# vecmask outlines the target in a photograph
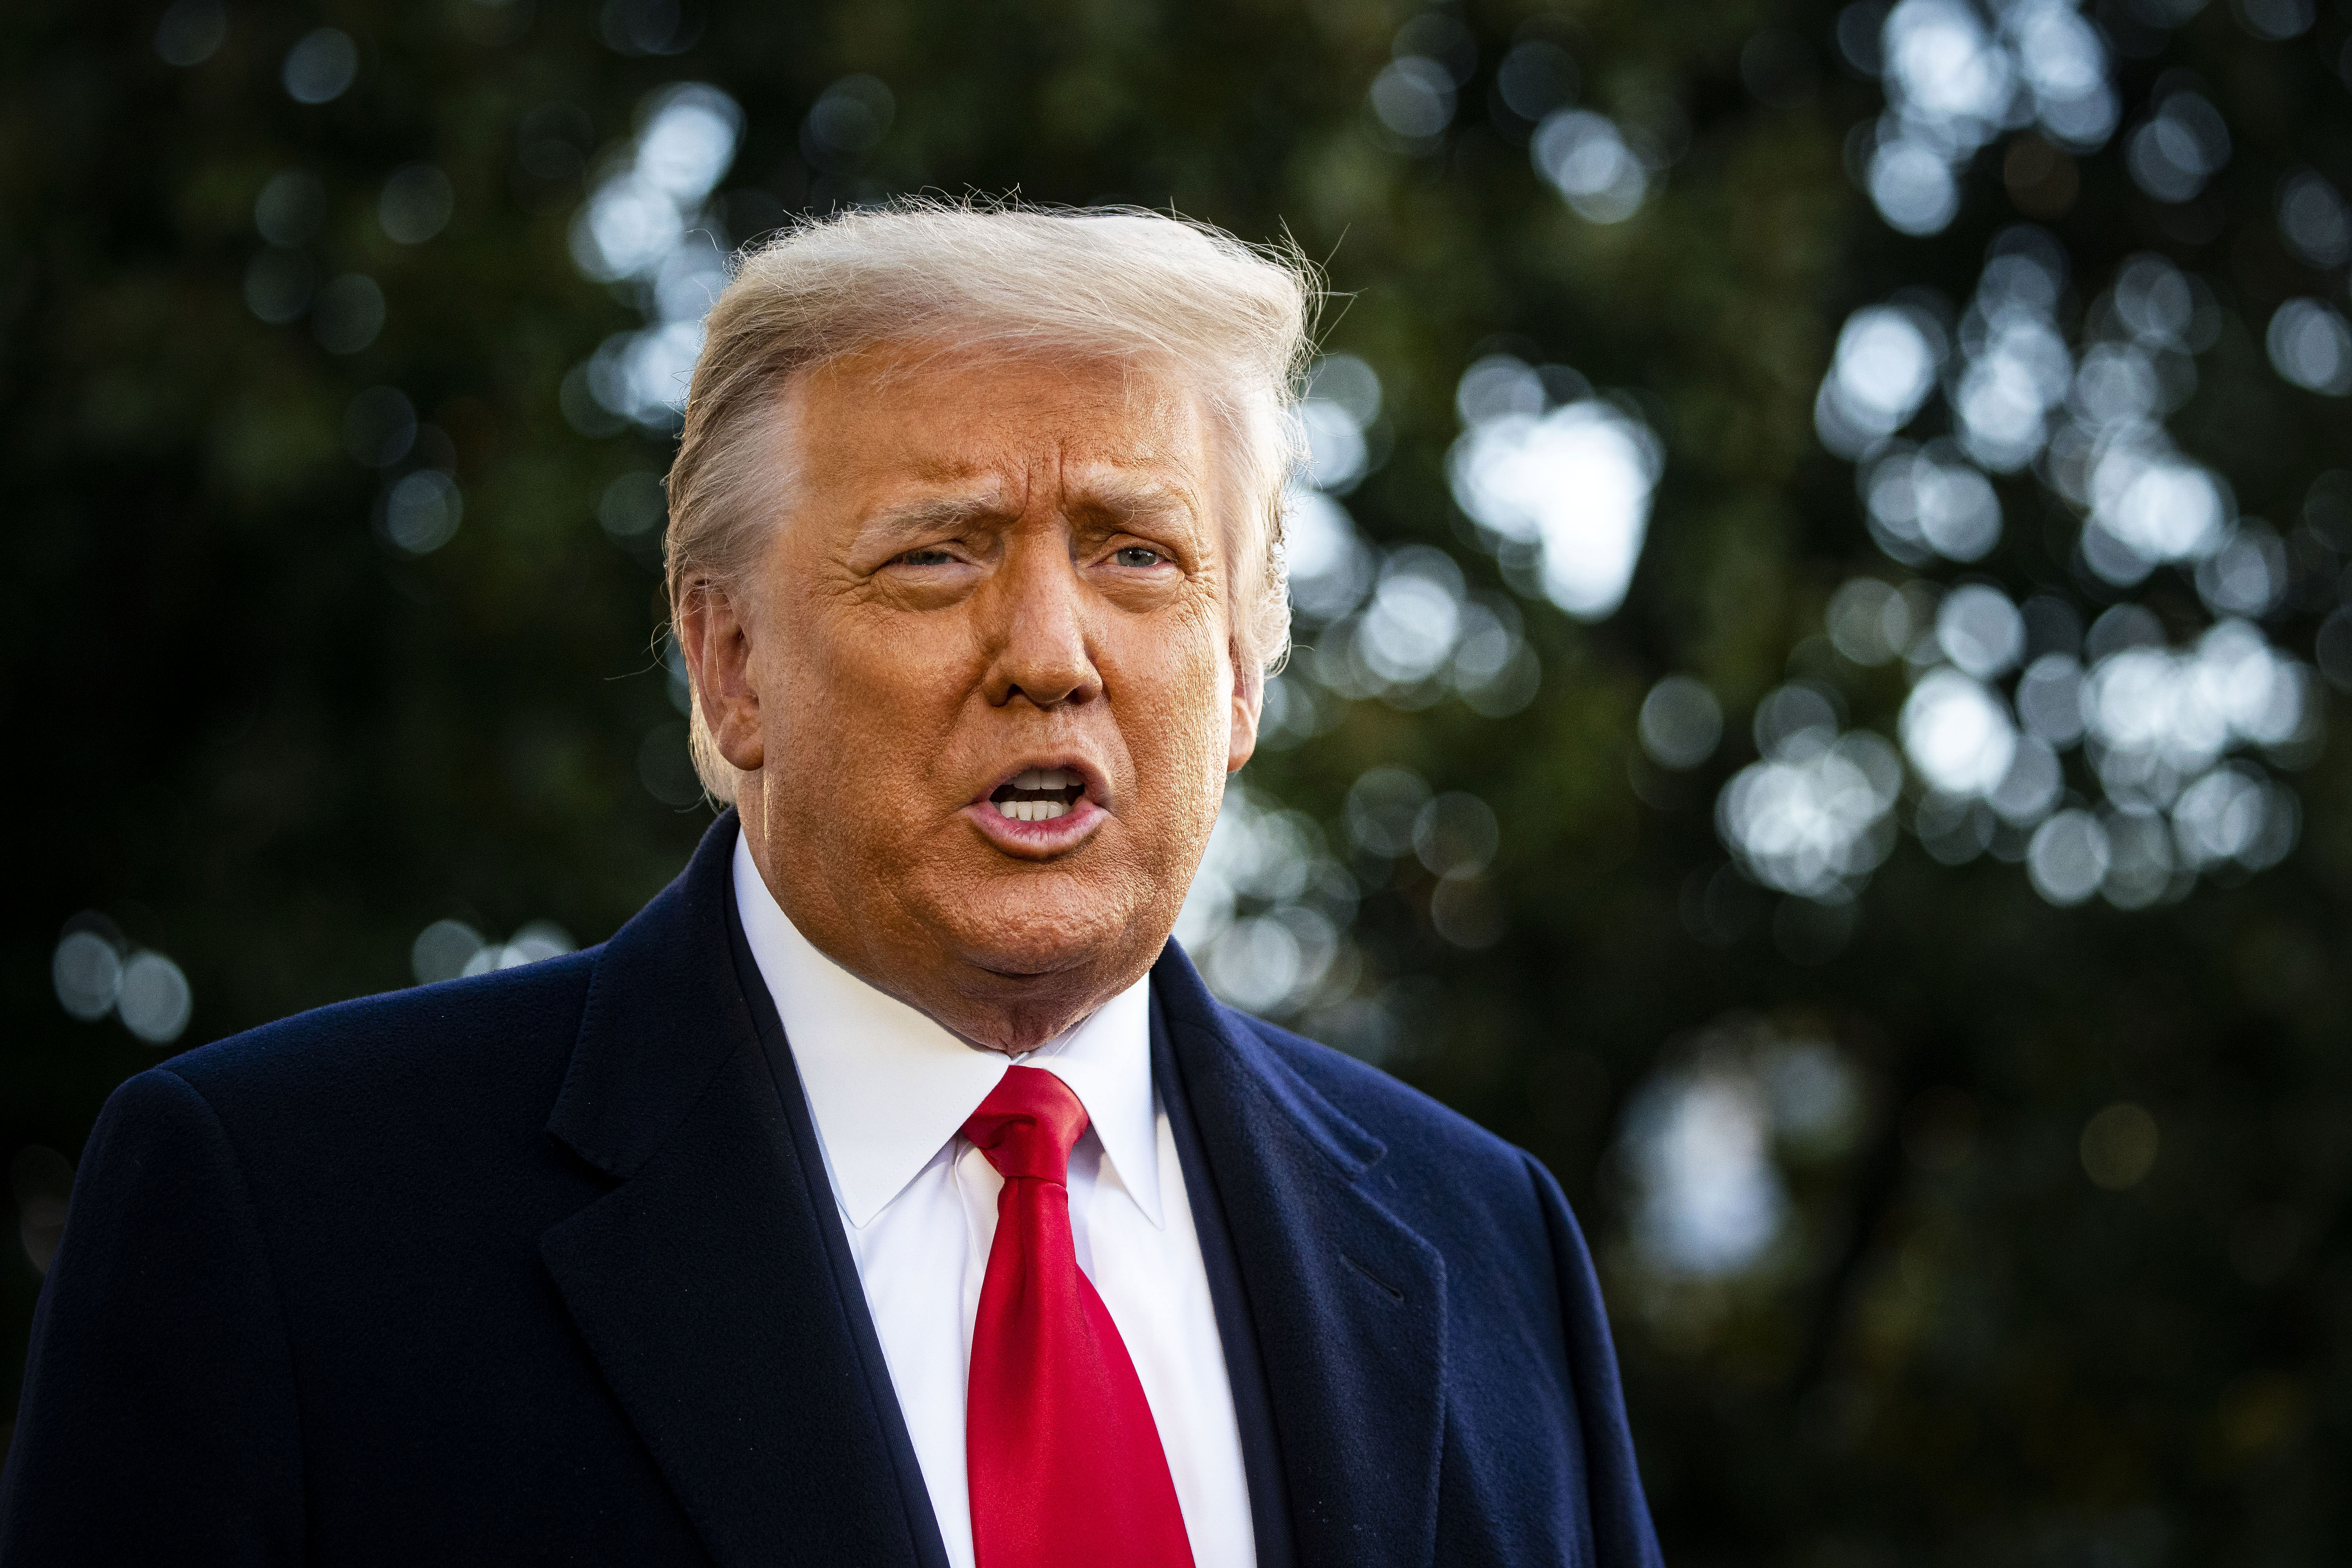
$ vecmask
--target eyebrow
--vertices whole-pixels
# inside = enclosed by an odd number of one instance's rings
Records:
[[[1003,512],[1007,500],[1002,489],[994,489],[961,495],[927,497],[879,508],[866,518],[859,531],[865,535],[921,532],[943,527],[955,527]]]
[[[1122,517],[1199,516],[1200,510],[1192,493],[1182,487],[1123,470],[1106,468],[1088,473],[1069,488],[1072,506]],[[1001,487],[964,494],[924,497],[879,508],[866,517],[859,531],[866,536],[919,533],[1004,515],[1011,504]]]
[[[1092,471],[1072,487],[1071,500],[1076,505],[1123,517],[1183,515],[1197,520],[1201,510],[1192,493],[1183,487],[1124,470],[1106,468]]]

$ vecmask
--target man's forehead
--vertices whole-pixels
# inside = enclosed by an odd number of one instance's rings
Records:
[[[951,466],[996,451],[1055,445],[1075,457],[1090,457],[1128,466],[1159,456],[1189,458],[1206,432],[1201,396],[1190,379],[1167,367],[1099,353],[1054,354],[1039,352],[992,353],[919,347],[873,349],[826,362],[798,376],[786,401],[812,423],[835,427],[884,426],[905,462]]]
[[[834,490],[849,513],[870,524],[911,524],[1019,514],[1043,502],[1065,510],[1206,521],[1214,464],[1199,394],[1170,374],[1103,356],[994,355],[903,345],[845,356],[805,374],[779,409],[783,459],[814,489]]]
[[[1065,512],[1099,511],[1124,518],[1200,518],[1203,510],[1197,486],[1185,475],[1155,466],[1133,467],[1104,462],[1055,464],[1048,473],[995,464],[924,464],[873,476],[862,510],[876,522],[927,522],[1014,516],[1043,502]]]

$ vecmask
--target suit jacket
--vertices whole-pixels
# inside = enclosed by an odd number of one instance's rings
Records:
[[[716,823],[685,873],[602,947],[509,971],[327,1007],[194,1050],[123,1084],[95,1126],[37,1312],[19,1421],[0,1495],[0,1564],[286,1563],[939,1564],[940,1543],[780,1028],[731,908],[732,813]],[[1242,1424],[1264,1562],[1345,1566],[1657,1563],[1589,1254],[1556,1183],[1536,1161],[1369,1067],[1217,1004],[1172,942],[1153,970],[1156,1068],[1180,1132]]]

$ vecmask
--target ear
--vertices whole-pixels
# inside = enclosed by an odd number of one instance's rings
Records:
[[[1263,703],[1265,675],[1255,662],[1240,658],[1237,650],[1230,650],[1233,667],[1232,721],[1228,762],[1228,773],[1240,770],[1255,753]]]
[[[723,591],[705,582],[689,585],[680,623],[683,653],[688,667],[699,717],[718,752],[738,771],[751,772],[761,768],[764,760],[760,699],[751,667],[752,638],[732,599]]]

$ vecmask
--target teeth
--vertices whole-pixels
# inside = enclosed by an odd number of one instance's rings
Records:
[[[1068,804],[1057,801],[1026,801],[1010,800],[994,804],[1002,816],[1011,820],[1025,822],[1040,822],[1055,820],[1069,814],[1072,808]]]
[[[1012,782],[1012,787],[1028,791],[1053,790],[1072,787],[1081,783],[1079,776],[1066,770],[1055,769],[1028,769],[1017,775]]]
[[[1045,776],[1041,770],[1030,769],[1020,773],[1013,782],[1013,787],[1025,790],[1036,790],[1050,787],[1042,782]]]

